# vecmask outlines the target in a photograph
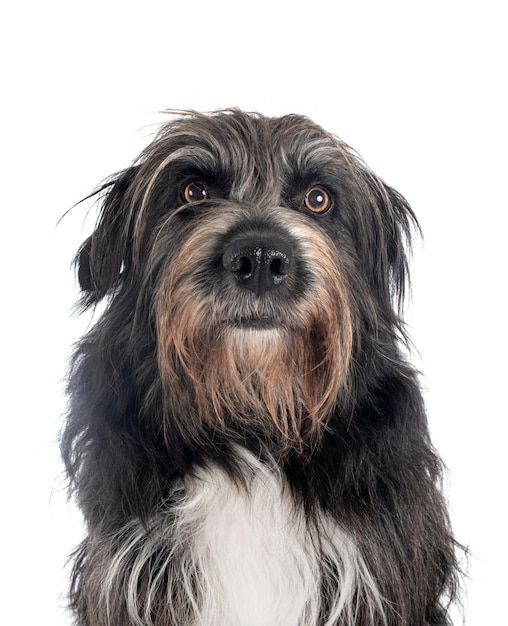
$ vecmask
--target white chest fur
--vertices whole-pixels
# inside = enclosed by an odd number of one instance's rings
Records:
[[[308,523],[302,508],[297,505],[279,473],[264,465],[248,452],[237,449],[244,471],[245,481],[237,485],[219,466],[211,465],[186,477],[177,504],[154,515],[154,530],[148,534],[138,523],[123,532],[123,548],[112,561],[109,579],[110,586],[117,585],[119,575],[124,580],[129,613],[135,625],[160,624],[152,618],[155,596],[166,593],[165,612],[170,618],[169,625],[187,626],[332,626],[341,618],[343,624],[353,624],[357,601],[382,614],[382,600],[354,542],[336,523],[323,514],[317,522]],[[138,596],[143,586],[146,590],[142,604]],[[326,609],[321,602],[324,588],[327,596]]]
[[[316,608],[310,600],[320,596],[319,563],[302,515],[295,508],[288,490],[284,488],[278,476],[268,471],[252,457],[248,464],[247,489],[242,485],[235,485],[221,470],[215,469],[206,474],[202,473],[187,484],[188,506],[182,513],[184,518],[189,514],[196,518],[191,522],[197,530],[192,540],[192,552],[200,564],[206,590],[199,622],[200,626],[236,625],[253,626],[312,624]]]

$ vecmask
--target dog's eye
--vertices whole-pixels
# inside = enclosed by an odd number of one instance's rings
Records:
[[[197,181],[192,181],[186,184],[182,192],[182,197],[185,202],[191,204],[195,204],[200,202],[208,198],[209,194],[207,186],[203,182]]]
[[[307,208],[311,211],[315,213],[323,213],[327,211],[331,206],[332,202],[330,196],[327,191],[320,187],[314,187],[308,191],[305,197],[305,204]]]

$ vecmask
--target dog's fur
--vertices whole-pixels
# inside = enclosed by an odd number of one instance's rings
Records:
[[[76,259],[84,309],[106,300],[103,314],[76,348],[69,376],[70,409],[62,436],[63,459],[89,533],[75,554],[71,600],[78,626],[416,626],[447,624],[448,605],[456,596],[457,570],[455,547],[439,485],[443,467],[430,442],[417,374],[403,356],[407,339],[400,313],[407,278],[407,248],[418,223],[404,198],[377,178],[348,146],[303,117],[291,115],[275,119],[233,110],[208,115],[184,114],[168,122],[134,164],[101,186],[102,210],[94,233],[82,244]]]

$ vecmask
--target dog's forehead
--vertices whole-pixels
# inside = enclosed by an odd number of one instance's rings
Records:
[[[345,151],[340,141],[303,116],[289,115],[277,118],[270,118],[257,114],[251,114],[236,111],[207,116],[193,116],[180,119],[167,125],[154,143],[163,146],[162,154],[172,153],[171,160],[208,170],[228,170],[232,178],[251,176],[254,170],[268,179],[275,169],[280,177],[281,170],[295,170],[300,171],[313,170],[332,162],[337,166],[345,160]]]

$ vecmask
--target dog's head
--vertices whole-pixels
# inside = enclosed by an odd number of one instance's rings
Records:
[[[152,385],[159,386],[165,410],[184,432],[189,430],[190,414],[197,423],[225,427],[232,423],[273,432],[287,441],[313,439],[335,406],[346,406],[358,392],[360,378],[355,371],[373,359],[391,359],[401,327],[399,308],[407,278],[406,244],[416,221],[405,199],[375,176],[349,147],[304,117],[293,115],[273,119],[234,110],[207,115],[187,114],[167,123],[135,163],[102,186],[103,205],[96,229],[81,247],[76,259],[85,308],[107,297],[111,299],[101,327],[109,342],[122,342],[124,358],[136,368],[154,352],[158,369]]]

